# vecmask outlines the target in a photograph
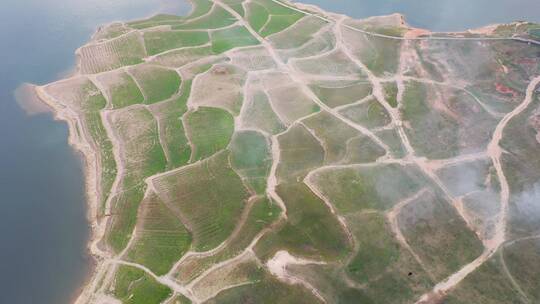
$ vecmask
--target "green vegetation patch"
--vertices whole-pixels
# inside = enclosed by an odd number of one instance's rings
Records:
[[[215,29],[226,27],[233,24],[237,21],[236,18],[220,6],[215,4],[212,8],[209,13],[196,19],[189,20],[182,24],[174,25],[171,28],[174,30],[180,30],[200,29],[204,30]]]
[[[386,150],[370,138],[366,136],[361,135],[350,139],[347,142],[347,148],[345,157],[342,163],[351,164],[358,164],[374,162],[379,158],[386,155]]]
[[[176,168],[186,164],[189,162],[191,155],[191,148],[184,127],[182,119],[183,114],[187,111],[187,99],[190,95],[192,80],[187,80],[182,83],[182,91],[180,95],[162,108],[160,111],[162,113],[160,119],[162,134],[162,139],[165,143],[163,148],[166,149],[169,162],[169,168]]]
[[[389,149],[389,153],[396,158],[401,158],[405,156],[407,152],[397,130],[395,129],[385,129],[375,133],[383,143],[387,145]]]
[[[295,59],[293,62],[295,68],[305,73],[320,77],[323,76],[331,76],[336,77],[341,76],[360,77],[364,78],[363,71],[340,49],[334,49],[332,51],[306,58]]]
[[[429,104],[430,98],[436,98],[430,96],[428,90],[430,88],[425,85],[415,82],[409,82],[403,96],[402,117],[408,124],[405,130],[410,139],[413,146],[418,154],[433,159],[441,159],[456,156],[459,152],[458,145],[459,147],[459,127],[456,121],[445,113],[432,108]]]
[[[410,253],[398,243],[389,225],[381,213],[362,213],[346,217],[347,221],[358,244],[358,250],[346,266],[347,276],[368,287],[363,291],[372,298],[374,303],[402,303],[406,300],[411,301],[425,292],[433,285],[430,278]]]
[[[168,26],[180,24],[185,22],[185,18],[180,16],[165,14],[158,14],[149,18],[130,22],[128,24],[129,27],[140,30],[153,27],[162,26]],[[196,2],[202,2],[201,0]]]
[[[100,91],[91,82],[87,82],[84,86],[81,87],[81,95],[83,99],[81,103],[83,110],[84,123],[90,135],[99,149],[100,162],[102,167],[100,185],[102,206],[104,204],[109,195],[109,192],[116,177],[117,169],[116,162],[114,156],[112,143],[108,137],[107,133],[101,119],[99,112],[102,109],[106,106],[106,101],[101,93],[97,94],[95,93]]]
[[[453,304],[467,304],[471,303],[494,304],[521,303],[525,303],[517,290],[513,287],[511,282],[505,272],[501,262],[500,251],[464,279],[456,288],[451,291],[448,296],[444,299],[444,303]]]
[[[387,83],[383,83],[384,93],[385,99],[391,107],[396,108],[398,105],[397,97],[398,91],[398,87],[396,82],[385,82]]]
[[[295,125],[278,137],[280,151],[280,162],[277,169],[277,174],[279,181],[294,181],[303,178],[310,170],[320,166],[324,163],[324,157],[325,153],[324,149],[317,140],[311,134],[306,128],[301,125]]]
[[[211,299],[206,302],[208,304],[226,304],[249,303],[267,304],[282,303],[309,304],[322,303],[313,294],[304,288],[297,285],[292,285],[280,282],[279,280],[268,274],[262,279],[255,283],[229,289],[220,292],[216,297]]]
[[[328,22],[312,16],[307,16],[293,25],[284,30],[279,33],[275,34],[268,38],[272,45],[277,49],[292,49],[301,47],[313,39],[315,36]],[[275,18],[271,21],[275,22]],[[265,28],[266,31],[269,28]]]
[[[144,94],[146,104],[150,104],[165,100],[169,98],[178,92],[181,82],[180,77],[176,71],[156,66],[148,65],[140,65],[129,70],[140,86]]]
[[[129,66],[141,63],[143,62],[143,58],[147,55],[139,33],[133,32],[112,40],[97,44],[91,44],[83,47],[79,50],[78,55],[80,69],[82,73],[98,73],[113,70],[125,66]]]
[[[335,163],[343,159],[347,152],[347,144],[349,140],[356,136],[360,135],[360,133],[331,114],[325,111],[321,112],[308,118],[303,121],[304,125],[313,131],[317,137],[319,139],[323,142],[325,150],[325,163]]]
[[[161,303],[171,295],[172,291],[167,287],[158,283],[155,279],[141,270],[128,266],[123,265],[118,268],[114,283],[114,289],[113,293],[115,297],[121,300],[125,304],[157,304]]]
[[[356,105],[351,106],[341,110],[340,113],[348,119],[367,128],[378,128],[386,126],[392,122],[390,115],[387,111],[378,101],[373,98],[366,101]]]
[[[177,260],[179,260],[189,248],[191,243],[191,237],[188,231],[180,221],[160,200],[153,192],[149,196],[144,199],[139,210],[136,238],[127,255],[130,260],[143,265],[147,267],[157,275],[163,275],[167,273]]]
[[[314,92],[319,98],[323,103],[332,108],[349,104],[359,101],[371,94],[372,90],[371,85],[367,83],[357,83],[341,87],[327,87],[319,85],[312,85],[311,87]]]
[[[426,184],[426,180],[418,170],[411,166],[403,166],[395,164],[381,165],[371,165],[362,166],[326,169],[318,172],[312,176],[312,180],[320,191],[332,202],[337,210],[341,213],[352,213],[368,209],[385,210],[390,208],[400,201],[411,196],[417,192]]]
[[[246,5],[248,11],[247,14],[247,20],[250,25],[255,31],[259,31],[265,24],[269,18],[269,14],[265,7],[253,1],[249,1]]]
[[[149,55],[154,55],[166,51],[183,47],[189,47],[201,45],[208,43],[210,39],[207,31],[150,31],[144,33],[144,39],[147,51]]]
[[[403,207],[398,217],[398,223],[407,241],[437,280],[441,280],[447,277],[482,254],[483,248],[482,242],[478,239],[475,233],[468,229],[467,225],[449,203],[434,193],[428,192]]]
[[[508,269],[520,287],[527,296],[531,302],[536,302],[540,301],[540,291],[538,288],[538,283],[540,280],[540,238],[530,238],[532,239],[521,240],[509,246],[505,246],[501,252],[501,256],[506,262]]]
[[[402,41],[398,39],[381,37],[369,35],[350,29],[346,29],[344,32],[344,38],[355,56],[357,58],[364,63],[369,70],[378,77],[384,76],[386,74],[395,74],[398,68]]]
[[[259,41],[254,37],[250,33],[245,27],[241,26],[235,26],[224,29],[214,31],[211,33],[211,37],[212,49],[215,54],[220,54],[234,48],[246,46],[258,45]]]
[[[180,49],[172,50],[168,52],[160,54],[151,60],[151,63],[171,68],[179,68],[203,58],[212,56],[215,53],[213,53],[211,45],[202,45],[202,46]]]
[[[98,79],[105,82],[107,84],[106,88],[109,93],[111,103],[114,109],[122,108],[130,105],[144,103],[144,97],[141,92],[137,85],[131,76],[125,72],[121,71],[122,72],[115,72],[98,76]]]
[[[182,283],[186,283],[190,282],[212,266],[223,261],[234,257],[238,255],[248,247],[252,241],[261,231],[274,223],[277,219],[281,212],[280,208],[266,197],[259,197],[248,204],[252,204],[245,222],[239,230],[230,240],[227,246],[217,254],[211,256],[201,257],[195,256],[186,258],[183,263],[181,263],[177,269],[176,276]]]
[[[245,12],[243,6],[243,4],[244,0],[223,0],[222,2],[230,7],[235,11],[242,17],[246,16],[245,15]]]
[[[243,131],[235,134],[231,142],[229,149],[231,152],[231,162],[236,171],[256,193],[260,194],[264,193],[266,189],[267,179],[272,162],[271,153],[268,140],[262,135],[260,133],[252,131]]]
[[[246,201],[249,195],[240,178],[232,169],[229,164],[229,154],[226,150],[208,159],[186,167],[174,172],[158,178],[154,183],[158,194],[162,200],[183,222],[191,233],[193,238],[193,248],[198,251],[206,251],[219,245],[229,236],[238,223]]]
[[[260,31],[261,36],[266,37],[272,34],[277,33],[288,28],[303,17],[304,17],[304,14],[299,12],[294,11],[291,15],[270,15],[269,19],[262,29]]]
[[[350,245],[346,234],[339,221],[322,200],[313,193],[304,183],[298,182],[280,183],[275,191],[283,200],[287,208],[287,221],[279,230],[266,234],[255,247],[256,254],[264,260],[269,259],[279,250],[285,250],[294,256],[299,256],[330,261],[338,261],[344,258],[350,251]]]
[[[137,211],[144,194],[145,186],[144,182],[145,178],[165,170],[167,163],[163,150],[160,144],[157,124],[152,114],[144,107],[126,109],[113,113],[111,119],[118,139],[122,145],[121,156],[124,162],[125,171],[121,179],[120,190],[113,201],[111,214],[113,218],[109,227],[107,240],[110,246],[117,252],[121,251],[129,240],[137,220]]]
[[[234,119],[232,115],[226,111],[218,108],[200,107],[197,111],[188,113],[185,118],[189,131],[189,138],[194,147],[192,159],[194,161],[206,158],[227,147],[232,137],[234,130]]]
[[[262,91],[256,91],[252,96],[250,101],[245,104],[242,115],[240,117],[242,122],[242,126],[249,128],[258,129],[269,134],[277,134],[285,131],[285,127],[270,105],[267,95]]]

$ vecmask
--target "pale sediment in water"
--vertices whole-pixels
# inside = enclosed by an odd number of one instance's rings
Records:
[[[14,91],[14,96],[16,100],[18,105],[23,109],[26,114],[31,115],[35,115],[45,113],[52,113],[52,108],[43,102],[37,95],[34,84],[25,83],[20,86]]]

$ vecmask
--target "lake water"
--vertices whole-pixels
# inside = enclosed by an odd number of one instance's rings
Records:
[[[190,8],[185,1],[134,0],[2,0],[0,11],[0,214],[0,303],[13,304],[56,304],[69,303],[88,274],[90,260],[85,251],[89,231],[86,216],[83,173],[80,158],[67,144],[67,125],[53,120],[50,114],[27,116],[18,106],[13,95],[14,90],[24,82],[42,84],[59,79],[74,66],[74,50],[87,41],[97,26],[106,22],[144,17],[159,11],[175,13],[184,13]]]
[[[188,9],[187,3],[180,0],[3,0],[0,10],[0,70],[0,219],[0,303],[21,304],[37,303],[44,304],[69,303],[88,274],[90,260],[85,251],[89,231],[85,213],[83,176],[79,156],[67,145],[67,126],[63,123],[53,121],[51,115],[27,116],[17,105],[12,92],[24,82],[43,84],[61,78],[74,64],[74,50],[85,42],[98,25],[115,20],[133,19],[159,12],[184,14]],[[540,1],[536,0],[364,0],[302,0],[330,10],[349,14],[354,17],[362,17],[400,12],[405,14],[412,25],[438,30],[459,30],[491,23],[525,19],[540,21]]]
[[[315,4],[326,10],[346,14],[352,17],[359,18],[380,15],[386,15],[398,12],[405,15],[408,23],[413,26],[438,31],[457,31],[475,28],[494,23],[506,23],[521,20],[540,22],[540,0],[534,0],[300,0],[300,2]]]

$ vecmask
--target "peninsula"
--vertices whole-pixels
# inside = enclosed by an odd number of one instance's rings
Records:
[[[95,270],[76,302],[108,304],[265,303],[536,303],[540,301],[540,125],[540,25],[524,22],[492,26],[460,33],[436,33],[409,27],[400,14],[357,20],[312,6],[278,0],[194,0],[190,16],[159,15],[143,20],[113,23],[99,29],[88,43],[77,50],[77,72],[66,79],[35,88],[37,96],[54,110],[56,117],[69,123],[70,143],[85,156],[88,206],[93,235],[89,248],[96,261]]]

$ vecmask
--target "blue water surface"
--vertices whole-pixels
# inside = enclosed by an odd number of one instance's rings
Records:
[[[87,41],[97,26],[106,22],[144,17],[159,11],[183,14],[189,9],[186,1],[130,0],[3,0],[0,6],[0,224],[0,303],[11,304],[55,304],[70,303],[89,273],[91,260],[85,250],[89,232],[86,212],[82,166],[80,158],[67,144],[67,127],[65,123],[54,121],[49,113],[29,117],[18,106],[14,98],[14,90],[25,82],[43,84],[59,79],[74,66],[74,50]]]

